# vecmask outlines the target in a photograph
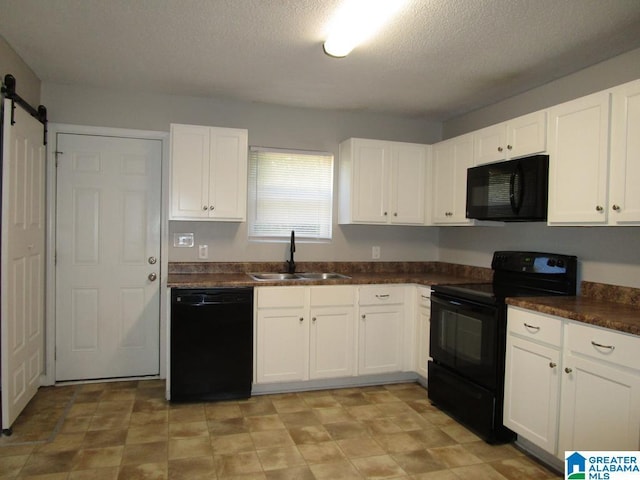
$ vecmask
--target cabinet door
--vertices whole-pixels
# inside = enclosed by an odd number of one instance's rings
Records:
[[[239,129],[211,128],[209,183],[209,217],[219,220],[244,221],[246,217],[247,177],[247,160],[248,138],[247,130]]]
[[[610,98],[609,92],[601,92],[556,106],[549,110],[549,144],[550,166],[548,220],[549,224],[604,224],[607,220],[607,181]]]
[[[640,376],[602,363],[569,354],[565,356],[563,372],[559,453],[569,450],[638,450],[640,446],[639,436],[640,428]]]
[[[402,371],[403,361],[402,351],[403,337],[403,307],[399,305],[389,305],[387,306],[380,306],[360,307],[359,338],[359,351],[358,374],[362,375]]]
[[[209,186],[209,164],[210,144],[209,127],[171,124],[171,219],[189,218],[207,218],[209,214],[209,200],[208,196]]]
[[[546,111],[541,111],[515,118],[507,122],[507,139],[506,150],[508,158],[516,158],[539,153],[546,151],[546,140],[547,136],[546,125]]]
[[[506,146],[507,142],[507,128],[505,123],[494,125],[474,132],[474,165],[479,165],[504,160],[507,154]]]
[[[354,307],[320,307],[311,309],[310,354],[310,379],[325,378],[331,378],[351,376],[354,374],[354,365],[355,339],[354,335],[355,323]]]
[[[365,223],[388,223],[388,189],[389,175],[388,171],[389,159],[389,142],[363,139],[353,139],[353,166],[352,170],[353,180],[352,205],[353,221]]]
[[[610,170],[609,217],[611,224],[636,224],[640,223],[640,167],[640,81],[636,81],[617,88],[613,91],[612,102],[611,147]]]
[[[557,445],[557,421],[560,386],[560,350],[545,346],[508,334],[506,357],[504,406],[503,419],[504,425],[546,451],[555,454]]]
[[[393,143],[391,147],[391,187],[389,210],[388,210],[390,222],[398,224],[424,224],[425,220],[424,208],[425,174],[427,146],[422,145]]]
[[[463,225],[472,223],[466,216],[466,191],[467,169],[473,165],[473,134],[469,134],[437,144],[434,148],[433,179],[432,189],[433,193],[433,224],[452,224]]]
[[[257,383],[263,383],[289,381],[299,381],[308,379],[308,356],[309,318],[305,318],[305,309],[301,308],[281,309],[259,309],[257,311],[257,357],[256,361],[257,369]]]

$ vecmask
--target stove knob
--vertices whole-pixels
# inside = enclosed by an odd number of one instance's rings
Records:
[[[547,262],[547,265],[551,267],[557,266],[556,265],[556,260],[552,258],[549,258]]]
[[[565,266],[565,264],[563,260],[559,259],[557,261],[557,267],[562,268],[566,267]]]

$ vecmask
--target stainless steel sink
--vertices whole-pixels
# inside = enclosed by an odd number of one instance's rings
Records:
[[[297,274],[283,273],[273,273],[270,272],[266,273],[248,273],[254,280],[261,281],[273,281],[294,280],[298,280],[300,279]]]
[[[332,272],[304,272],[296,274],[302,279],[315,280],[319,280],[340,279],[348,279],[352,277],[343,274]]]
[[[352,277],[343,274],[332,272],[312,272],[290,273],[259,272],[261,273],[248,273],[249,276],[258,281],[276,281],[299,280],[320,280],[343,279],[348,279]]]

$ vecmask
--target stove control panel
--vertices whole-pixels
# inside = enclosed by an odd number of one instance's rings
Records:
[[[504,251],[498,251],[494,253],[492,264],[492,269],[496,271],[506,271],[545,274],[574,274],[577,262],[577,257],[559,254],[536,252]]]

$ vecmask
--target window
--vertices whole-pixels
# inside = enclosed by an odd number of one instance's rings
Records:
[[[249,158],[248,219],[250,239],[289,239],[293,229],[297,237],[302,239],[321,240],[332,239],[333,164],[333,155],[328,153],[251,147]]]

